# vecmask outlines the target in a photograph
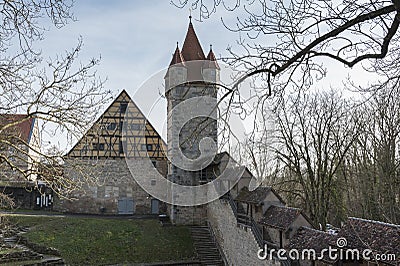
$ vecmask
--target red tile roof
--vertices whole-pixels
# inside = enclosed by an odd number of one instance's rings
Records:
[[[21,121],[14,127],[13,127],[21,140],[28,142],[30,141],[31,132],[33,127],[34,119],[35,118],[32,118],[26,119],[26,115],[20,114],[0,114],[0,125],[4,125],[15,122]]]
[[[211,49],[206,59],[200,43],[195,32],[191,19],[189,25],[181,52],[177,46],[173,55],[169,66],[183,63],[181,64],[186,67],[187,67],[188,71],[187,76],[187,81],[195,82],[199,81],[203,81],[202,70],[203,68],[207,68],[220,69],[217,63],[216,58],[212,50]],[[164,78],[168,77],[169,72],[168,70]],[[190,63],[189,61],[194,61]]]
[[[218,66],[217,60],[212,50],[212,46],[210,44],[210,49],[209,54],[208,54],[206,59],[210,61],[209,63],[208,61],[204,67],[218,69],[220,69],[219,64]]]
[[[182,63],[184,66],[184,60],[178,46],[178,42],[177,45],[177,46],[172,58],[172,59],[169,65],[170,66]]]
[[[194,29],[192,22],[190,22],[189,25],[185,40],[183,46],[182,51],[182,55],[185,61],[201,60],[205,60],[206,58],[203,51]]]

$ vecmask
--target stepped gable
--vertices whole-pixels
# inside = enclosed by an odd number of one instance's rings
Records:
[[[300,253],[304,250],[315,250],[317,257],[320,257],[323,249],[328,249],[331,243],[336,241],[337,237],[336,235],[330,234],[326,232],[307,227],[301,226],[297,231],[295,235],[291,238],[289,243],[284,247],[288,251],[294,249],[300,252]],[[330,260],[327,252],[324,252],[322,260],[328,263],[333,264],[335,261]]]
[[[261,224],[275,228],[283,230],[287,230],[300,214],[302,214],[300,209],[296,208],[289,207],[283,206],[277,206],[273,205],[268,208],[263,217],[259,222]]]
[[[392,265],[400,265],[400,225],[385,223],[377,221],[363,219],[359,218],[349,217],[347,221],[338,233],[338,237],[346,238],[347,244],[346,248],[353,249],[357,249],[361,252],[366,249],[371,249],[374,254],[396,254],[396,261],[383,261],[387,264]],[[336,242],[331,244],[336,246]]]

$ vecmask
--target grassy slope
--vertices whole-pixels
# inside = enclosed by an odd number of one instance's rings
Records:
[[[59,250],[67,263],[73,265],[79,264],[92,265],[123,263],[150,262],[191,259],[194,254],[194,250],[189,228],[187,227],[161,227],[157,220],[100,219],[94,218],[60,217],[42,217],[14,216],[11,219],[21,225],[31,227],[31,230],[25,235],[29,240],[33,242],[53,247]]]

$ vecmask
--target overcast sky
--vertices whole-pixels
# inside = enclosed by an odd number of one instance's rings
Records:
[[[101,56],[101,61],[97,69],[99,75],[107,80],[105,87],[113,91],[116,96],[124,88],[133,97],[137,105],[147,114],[159,97],[158,93],[161,88],[162,79],[178,41],[181,48],[189,22],[189,7],[180,9],[172,5],[167,1],[88,0],[76,1],[73,11],[77,21],[71,23],[60,29],[51,28],[45,35],[45,39],[39,44],[45,57],[52,57],[76,46],[81,35],[85,44],[78,60],[85,62],[92,58]],[[197,21],[198,13],[193,12],[193,22],[195,30],[206,54],[209,50],[209,45],[213,44],[213,50],[217,57],[226,55],[226,48],[230,45],[234,45],[239,36],[238,33],[227,31],[221,22],[221,16],[227,24],[233,25],[238,12],[229,12],[222,10],[204,22]],[[342,66],[335,64],[331,69],[328,76],[319,86],[323,87],[340,86],[341,79],[337,75],[345,77],[346,71]],[[166,116],[162,105],[158,104],[161,109],[151,113],[148,118],[160,133]],[[158,82],[143,86],[155,73],[158,77]],[[139,94],[135,93],[139,88]]]
[[[188,8],[180,9],[175,7],[166,1],[86,0],[76,2],[73,10],[77,20],[60,29],[52,29],[46,33],[44,53],[50,56],[76,46],[79,35],[83,37],[84,47],[80,57],[82,61],[101,55],[101,63],[98,69],[100,76],[109,78],[106,87],[115,90],[127,89],[133,90],[153,74],[163,68],[168,66],[176,46],[176,42],[179,42],[181,48],[187,29],[189,12]],[[206,54],[209,49],[209,45],[212,44],[217,55],[223,53],[228,45],[235,41],[237,34],[226,31],[217,16],[204,22],[193,21],[196,32]]]
[[[73,12],[77,20],[60,29],[51,28],[45,34],[45,39],[39,45],[43,52],[45,58],[52,57],[76,46],[79,37],[82,36],[84,45],[78,61],[86,62],[92,58],[101,56],[101,61],[97,69],[99,75],[107,80],[105,87],[113,91],[116,96],[122,89],[126,89],[146,115],[149,111],[159,96],[158,93],[160,88],[156,85],[152,86],[145,85],[147,91],[135,95],[135,92],[156,73],[161,86],[163,76],[178,42],[181,48],[186,34],[189,21],[189,8],[180,9],[165,1],[87,0],[76,2],[73,8]],[[226,30],[220,20],[222,14],[203,22],[196,21],[196,13],[193,12],[193,23],[197,34],[203,47],[204,53],[208,53],[210,43],[217,57],[223,55],[227,46],[236,40],[237,34]],[[148,118],[160,132],[163,124],[165,113],[153,113]],[[235,14],[223,14],[227,20]]]

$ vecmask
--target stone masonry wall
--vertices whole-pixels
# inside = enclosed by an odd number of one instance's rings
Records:
[[[204,204],[199,206],[175,206],[175,219],[173,219],[174,223],[178,225],[205,225],[207,221],[207,209]],[[170,204],[169,207],[171,206]]]
[[[57,199],[54,205],[54,210],[65,212],[99,214],[99,213],[112,214],[118,214],[118,201],[122,199],[132,199],[134,203],[134,214],[151,214],[151,203],[152,197],[144,190],[139,185],[132,176],[124,159],[100,160],[92,160],[72,159],[65,167],[65,174],[80,184],[81,188],[72,191],[66,195],[68,199]],[[129,163],[134,168],[135,174],[145,176],[150,180],[152,179],[149,168],[151,165],[140,159]],[[160,203],[161,210],[163,204]]]
[[[217,117],[215,106],[217,102],[217,89],[213,86],[207,86],[203,84],[183,84],[170,89],[166,94],[168,101],[168,155],[172,158],[180,158],[179,153],[183,154],[186,169],[198,169],[197,167],[193,167],[192,162],[200,156],[199,144],[202,139],[206,138],[210,138],[217,144],[217,120],[209,118],[195,116],[188,121],[185,121],[187,114],[194,108],[193,104],[196,104],[198,100],[194,100],[191,104],[179,112],[171,112],[175,107],[189,99],[195,99],[195,97],[207,96],[215,99],[215,103],[211,104],[209,109],[214,113],[214,117]],[[205,224],[207,215],[206,208],[203,204],[199,206],[191,207],[174,206],[170,208],[170,215],[171,219],[174,224]],[[188,186],[193,186],[200,185],[201,171],[184,170],[172,164],[170,168],[169,176],[171,181],[178,184]],[[174,194],[173,197],[176,198],[183,195]],[[198,101],[200,106],[202,101]]]
[[[251,266],[264,265],[280,265],[278,261],[259,260],[257,254],[259,247],[250,228],[246,230],[243,228],[237,226],[237,222],[229,203],[222,200],[216,200],[208,204],[208,218],[218,241],[227,259],[229,265],[240,266],[253,265]]]

